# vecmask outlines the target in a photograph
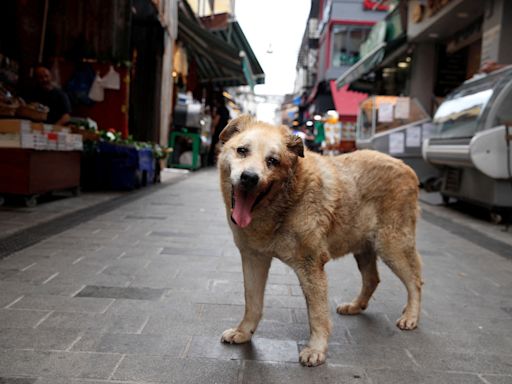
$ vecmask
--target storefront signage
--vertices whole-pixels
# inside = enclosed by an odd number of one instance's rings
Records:
[[[396,133],[391,133],[389,136],[389,153],[392,154],[401,154],[405,152],[405,147],[404,132],[394,132]]]
[[[422,21],[425,17],[428,18],[433,16],[446,6],[449,2],[449,0],[417,0],[416,4],[412,5],[412,20],[414,23],[418,23]]]
[[[363,9],[367,10],[376,11],[388,11],[389,9],[389,5],[385,4],[383,4],[383,1],[368,0],[364,0],[363,3]]]
[[[421,127],[419,126],[413,126],[406,129],[406,146],[409,147],[420,147],[421,145]]]
[[[396,101],[395,109],[394,114],[396,119],[409,119],[410,111],[410,99],[407,97],[398,97]]]
[[[378,122],[392,122],[393,120],[393,104],[389,103],[382,103],[379,105],[378,112]]]

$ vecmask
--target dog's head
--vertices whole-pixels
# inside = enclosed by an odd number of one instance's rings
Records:
[[[226,183],[230,182],[232,197],[232,219],[234,223],[243,228],[247,227],[252,221],[253,212],[260,207],[266,206],[285,184],[300,157],[304,157],[304,148],[302,138],[292,135],[287,126],[275,126],[258,121],[247,115],[242,115],[229,123],[220,134],[220,139],[222,147],[218,163]]]

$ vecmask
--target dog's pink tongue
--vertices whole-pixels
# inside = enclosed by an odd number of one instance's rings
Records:
[[[246,227],[251,223],[252,219],[251,211],[255,201],[257,197],[257,194],[252,194],[244,192],[237,188],[234,193],[234,208],[232,213],[232,217],[236,224],[242,228]]]

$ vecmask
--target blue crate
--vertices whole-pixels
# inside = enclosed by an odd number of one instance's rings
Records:
[[[113,144],[106,142],[99,142],[97,148],[97,155],[95,168],[98,178],[98,184],[104,188],[118,190],[130,190],[153,183],[155,170],[154,159],[151,149],[137,149],[133,147]]]

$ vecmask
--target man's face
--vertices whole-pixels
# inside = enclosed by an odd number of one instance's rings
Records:
[[[35,78],[38,86],[42,88],[47,90],[51,90],[52,88],[52,78],[51,74],[48,69],[47,69],[43,67],[37,67],[35,71]]]

